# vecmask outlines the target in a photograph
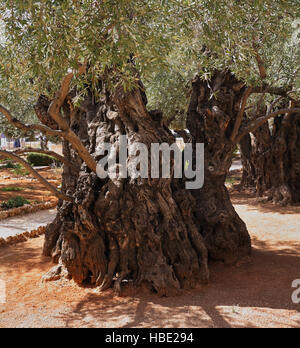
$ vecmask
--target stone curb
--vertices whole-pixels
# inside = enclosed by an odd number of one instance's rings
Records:
[[[30,205],[26,205],[22,207],[18,208],[11,209],[7,211],[4,211],[0,212],[0,221],[11,217],[20,216],[28,214],[37,212],[43,210],[51,209],[56,207],[57,206],[57,202],[47,202],[45,203],[37,204],[32,206]]]
[[[14,236],[9,237],[5,239],[4,238],[0,238],[0,248],[6,247],[11,245],[15,245],[22,242],[25,242],[29,239],[36,238],[44,234],[46,230],[46,226],[42,226],[30,232],[25,232],[21,234]]]

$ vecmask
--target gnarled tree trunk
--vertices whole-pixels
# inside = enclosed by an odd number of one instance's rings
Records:
[[[251,241],[245,224],[240,218],[233,207],[227,190],[225,186],[225,181],[231,165],[235,145],[230,138],[235,126],[245,88],[230,72],[216,72],[210,81],[203,81],[198,76],[194,79],[192,96],[187,119],[187,126],[192,136],[194,143],[205,143],[205,181],[203,189],[191,191],[196,201],[195,219],[199,224],[200,231],[211,258],[229,263],[233,263],[242,258],[249,256],[251,252]]]
[[[245,189],[249,188],[250,189],[254,187],[255,185],[255,178],[256,176],[255,169],[254,165],[252,161],[252,141],[251,136],[248,132],[248,134],[242,138],[239,145],[240,149],[242,165],[243,167],[241,183],[240,182],[239,188]]]
[[[47,275],[46,279],[57,279],[63,268],[67,269],[68,275],[79,283],[87,282],[99,286],[101,291],[113,286],[120,292],[122,280],[133,280],[136,285],[146,284],[161,295],[169,295],[181,288],[192,288],[201,282],[207,282],[209,278],[208,261],[208,253],[213,258],[230,263],[250,254],[250,239],[245,225],[236,214],[224,185],[226,174],[230,166],[232,153],[234,146],[227,141],[226,130],[228,126],[222,115],[217,114],[216,121],[205,122],[202,111],[197,108],[208,107],[214,112],[214,104],[206,105],[210,92],[206,86],[205,96],[194,82],[194,92],[188,117],[190,129],[195,142],[206,142],[205,185],[202,190],[186,190],[184,180],[172,178],[168,179],[116,178],[101,179],[94,173],[90,171],[68,144],[64,142],[64,155],[71,161],[78,164],[78,171],[65,167],[63,175],[63,192],[74,197],[75,202],[60,202],[57,218],[47,229],[44,247],[44,255],[51,256],[59,265]],[[98,162],[103,156],[99,151],[103,143],[110,143],[118,153],[121,135],[127,135],[129,146],[137,142],[145,144],[150,152],[151,143],[174,143],[175,139],[171,132],[161,123],[159,113],[146,111],[146,95],[139,89],[129,93],[118,91],[112,95],[107,92],[101,102],[95,104],[91,94],[87,97],[80,110],[76,112],[69,110],[69,104],[65,103],[64,112],[72,129]],[[226,117],[233,117],[226,109],[229,104],[233,110],[240,99],[241,90],[227,100],[222,100],[225,104]],[[128,167],[136,165],[136,154],[129,154],[127,162]],[[218,87],[227,86],[231,92],[233,81],[226,81]],[[222,132],[222,138],[215,137],[217,132]]]
[[[50,256],[60,265],[48,274],[49,278],[56,279],[62,268],[66,268],[70,277],[79,283],[87,282],[99,286],[102,291],[114,285],[119,292],[123,278],[130,279],[138,285],[145,283],[161,295],[171,294],[181,288],[192,288],[202,281],[207,282],[209,277],[207,261],[207,251],[202,236],[192,218],[193,198],[180,181],[172,179],[113,178],[101,179],[87,168],[65,142],[64,154],[68,159],[78,162],[78,172],[65,167],[63,175],[63,192],[75,198],[75,203],[65,202],[60,204],[57,217],[47,229],[44,247],[44,255]],[[129,94],[118,91],[113,96],[108,93],[102,102],[94,104],[91,94],[85,101],[81,109],[69,120],[71,129],[78,135],[95,159],[99,160],[103,157],[99,151],[103,143],[109,143],[119,152],[120,135],[127,135],[129,146],[137,142],[145,144],[150,152],[151,143],[173,143],[175,140],[171,132],[162,125],[156,113],[150,114],[146,108],[146,97],[139,89]],[[130,154],[126,165],[134,167],[137,155]],[[71,115],[70,110],[65,106],[64,115]]]
[[[300,116],[296,114],[290,113],[291,114],[282,115],[275,118],[273,124],[266,123],[253,133],[253,140],[248,145],[245,152],[245,146],[241,146],[242,157],[248,160],[243,163],[243,177],[248,176],[247,184],[254,186],[257,194],[264,201],[270,201],[284,205],[300,200],[300,140]],[[246,186],[242,181],[242,189]],[[251,173],[249,173],[248,167],[251,167]],[[242,139],[244,144],[247,140]]]

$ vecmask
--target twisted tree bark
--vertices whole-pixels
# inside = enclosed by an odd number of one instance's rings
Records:
[[[75,171],[65,166],[63,177],[63,192],[74,197],[75,203],[61,201],[56,220],[47,228],[43,255],[50,256],[60,265],[48,274],[48,279],[56,279],[63,267],[76,282],[95,284],[103,291],[112,286],[119,292],[124,279],[131,280],[138,286],[145,284],[160,295],[169,295],[181,289],[194,288],[199,282],[207,282],[209,278],[208,257],[232,263],[250,254],[251,242],[245,225],[235,212],[224,184],[234,147],[231,137],[243,94],[242,85],[229,74],[219,73],[212,82],[218,97],[211,99],[208,85],[197,80],[193,83],[193,94],[188,115],[188,125],[195,142],[204,142],[206,146],[205,175],[205,187],[199,190],[185,190],[185,179],[157,179],[136,177],[100,179],[65,142],[64,154],[69,161],[77,162],[79,170]],[[151,143],[175,143],[175,138],[160,120],[161,114],[148,112],[146,107],[147,99],[141,88],[129,93],[119,90],[112,94],[106,91],[103,100],[95,104],[91,92],[79,110],[71,112],[69,103],[64,103],[64,114],[71,130],[79,138],[96,162],[103,158],[100,151],[103,143],[110,143],[120,157],[119,145],[123,134],[127,136],[129,147],[138,142],[146,145],[150,158]],[[129,152],[127,167],[135,167],[138,154]]]
[[[64,202],[60,204],[57,217],[47,229],[44,247],[44,255],[52,256],[53,260],[66,267],[70,277],[79,283],[87,282],[99,286],[101,291],[111,287],[113,283],[116,290],[120,291],[122,282],[125,278],[133,280],[137,285],[146,284],[156,291],[159,295],[169,295],[181,288],[193,288],[201,281],[207,282],[209,277],[207,261],[207,249],[194,221],[192,215],[194,200],[190,192],[186,190],[180,180],[171,179],[113,178],[101,179],[87,168],[65,142],[64,154],[70,162],[75,160],[81,162],[81,169],[77,172],[65,166],[63,177],[63,192],[74,195],[75,204]],[[91,94],[85,101],[82,108],[76,112],[68,122],[72,130],[81,140],[97,162],[103,157],[100,153],[102,142],[110,143],[119,153],[120,135],[127,135],[129,146],[137,142],[145,144],[150,152],[151,143],[173,143],[175,140],[171,132],[158,121],[156,113],[152,114],[147,111],[145,95],[139,89],[127,94],[120,91],[112,95],[106,93],[106,99],[95,105]],[[129,154],[127,163],[128,167],[136,165],[137,154]],[[49,273],[49,277],[56,278],[62,267],[58,267],[55,272]],[[64,115],[69,115],[68,106],[64,104]]]
[[[300,182],[299,178],[300,170],[300,115],[292,112],[283,114],[275,118],[272,126],[266,123],[253,132],[254,140],[249,143],[246,152],[245,147],[241,147],[243,159],[248,158],[243,163],[243,177],[248,176],[247,183],[242,182],[242,187],[254,185],[257,195],[262,198],[262,201],[271,201],[282,205],[286,205],[300,200]],[[249,165],[252,169],[250,174],[244,174],[249,172]],[[243,137],[243,143],[246,141]]]
[[[229,72],[220,72],[216,71],[210,81],[203,81],[198,76],[194,79],[192,96],[187,119],[187,126],[192,136],[194,145],[198,142],[205,143],[205,183],[203,188],[199,190],[193,190],[192,194],[196,201],[195,219],[198,223],[200,231],[211,258],[229,263],[233,263],[242,258],[249,256],[251,252],[251,241],[245,224],[240,218],[232,205],[225,183],[226,177],[232,162],[232,156],[235,148],[234,137],[238,132],[240,124],[243,99],[248,92],[243,85]]]

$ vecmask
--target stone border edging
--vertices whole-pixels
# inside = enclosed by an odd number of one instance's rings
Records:
[[[9,237],[5,239],[4,238],[0,238],[0,248],[8,246],[17,244],[22,242],[26,242],[29,239],[36,238],[44,234],[46,230],[46,226],[42,226],[37,229],[30,232],[25,232],[21,234],[14,236]]]
[[[11,217],[20,216],[28,214],[37,212],[43,210],[51,209],[56,207],[57,206],[57,202],[47,202],[45,203],[37,204],[32,206],[30,205],[26,205],[22,207],[18,208],[11,209],[7,211],[4,211],[0,212],[0,221]]]

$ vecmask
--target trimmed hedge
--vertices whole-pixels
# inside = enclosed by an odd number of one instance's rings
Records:
[[[22,207],[25,205],[30,205],[30,202],[23,197],[21,196],[16,196],[16,197],[9,200],[1,203],[1,208],[6,209],[10,209]]]
[[[29,153],[27,156],[27,160],[31,165],[32,166],[38,166],[36,167],[43,166],[49,166],[53,164],[59,162],[53,157],[45,154],[35,153]]]

